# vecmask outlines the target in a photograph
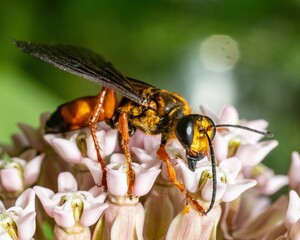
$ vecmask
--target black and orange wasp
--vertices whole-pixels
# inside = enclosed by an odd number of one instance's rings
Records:
[[[49,45],[13,40],[14,45],[26,53],[51,64],[58,68],[89,80],[102,86],[101,90],[97,96],[79,98],[61,105],[57,109],[46,123],[46,133],[59,133],[89,127],[94,141],[98,160],[101,166],[103,173],[102,186],[107,187],[106,177],[107,173],[105,162],[100,155],[100,147],[96,137],[97,123],[101,121],[109,122],[111,126],[119,130],[121,137],[121,144],[126,160],[128,188],[127,196],[132,197],[135,178],[129,146],[129,140],[135,129],[139,129],[149,135],[161,134],[161,142],[156,156],[166,164],[169,180],[186,195],[187,201],[198,211],[202,214],[207,214],[214,206],[216,194],[216,166],[212,141],[218,128],[236,127],[267,136],[271,136],[271,132],[265,132],[238,125],[225,124],[217,125],[207,116],[192,113],[191,108],[186,100],[178,94],[157,88],[151,85],[124,75],[101,56],[88,49],[75,46],[56,44]],[[173,138],[178,139],[186,151],[186,157],[189,169],[195,172],[196,164],[206,156],[210,156],[212,168],[213,189],[211,201],[209,206],[206,210],[176,177],[176,173],[166,150],[166,143]],[[121,100],[117,102],[116,93],[122,96]]]

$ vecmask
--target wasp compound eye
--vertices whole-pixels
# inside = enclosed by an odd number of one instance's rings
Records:
[[[182,118],[181,118],[178,123],[176,129],[176,135],[178,139],[184,147],[190,147],[192,143],[194,136],[194,118],[191,116],[186,116]]]

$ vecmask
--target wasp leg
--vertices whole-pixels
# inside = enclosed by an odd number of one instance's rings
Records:
[[[126,171],[127,177],[128,189],[127,193],[130,199],[131,198],[132,198],[134,187],[135,177],[135,173],[132,167],[132,159],[129,148],[129,134],[128,117],[128,113],[124,112],[121,112],[119,116],[118,123],[118,127],[119,131],[121,134],[121,145],[125,156],[126,162]]]
[[[103,109],[106,93],[107,93],[107,89],[103,87],[97,97],[97,101],[95,106],[89,118],[87,123],[90,129],[93,140],[95,147],[96,152],[98,161],[100,163],[102,170],[102,179],[101,186],[103,186],[105,191],[106,189],[107,191],[107,170],[105,161],[102,159],[100,150],[101,150],[99,142],[98,142],[96,134],[97,124],[101,114],[105,110]]]
[[[157,152],[157,155],[159,159],[165,162],[167,168],[168,176],[169,179],[172,183],[174,185],[182,192],[185,194],[188,200],[188,202],[192,204],[194,208],[202,214],[205,214],[205,209],[201,206],[190,192],[186,189],[184,185],[177,180],[175,170],[170,161],[170,158],[166,150],[166,148],[164,144],[161,144]]]

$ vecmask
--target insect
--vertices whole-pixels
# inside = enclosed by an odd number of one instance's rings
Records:
[[[128,191],[128,197],[132,196],[135,178],[129,146],[129,140],[135,129],[140,129],[149,135],[161,134],[161,142],[157,154],[159,159],[165,162],[167,168],[169,180],[185,194],[188,202],[202,214],[207,214],[214,206],[216,194],[216,166],[212,144],[217,128],[236,127],[268,136],[272,134],[268,132],[264,132],[242,126],[226,124],[217,125],[209,117],[198,114],[193,114],[189,105],[185,99],[178,94],[159,89],[149,84],[125,76],[101,56],[86,48],[57,44],[49,45],[13,40],[14,44],[24,52],[51,64],[63,70],[82,77],[103,86],[97,97],[82,97],[61,105],[51,116],[46,125],[46,132],[56,133],[79,129],[85,127],[89,127],[94,141],[98,159],[103,171],[102,186],[107,187],[106,178],[107,172],[105,163],[100,154],[100,147],[96,137],[97,122],[104,120],[110,122],[111,126],[118,128],[121,135],[121,144],[126,160]],[[176,174],[166,150],[166,143],[173,138],[177,138],[185,149],[188,167],[195,172],[196,164],[206,156],[210,156],[212,167],[213,188],[211,201],[209,207],[205,210],[194,197],[177,178]],[[119,93],[123,97],[118,104],[115,93]]]

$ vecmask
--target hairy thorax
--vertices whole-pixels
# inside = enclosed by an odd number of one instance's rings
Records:
[[[160,90],[155,88],[147,88],[142,91],[142,95],[149,100],[149,106],[142,106],[127,99],[123,98],[118,107],[116,111],[116,115],[117,119],[120,112],[127,112],[129,116],[129,127],[133,129],[137,128],[141,130],[150,135],[162,133],[167,138],[171,137],[173,128],[176,124],[177,120],[186,115],[191,113],[190,107],[186,101],[179,95],[175,93],[171,93],[164,90]]]

